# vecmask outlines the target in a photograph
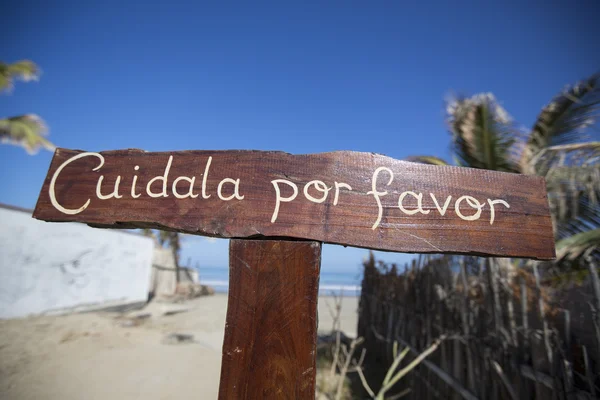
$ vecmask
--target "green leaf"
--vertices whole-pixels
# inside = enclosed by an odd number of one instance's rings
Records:
[[[0,62],[0,91],[10,91],[14,85],[14,80],[19,79],[25,81],[38,80],[40,73],[39,67],[31,61],[27,60],[23,60],[10,64]]]
[[[596,73],[585,80],[568,87],[553,98],[551,102],[543,108],[536,121],[529,137],[520,163],[525,166],[541,151],[550,146],[560,144],[573,143],[584,139],[583,135],[586,129],[595,122],[600,113],[600,73]]]
[[[440,158],[433,156],[411,156],[405,159],[407,161],[424,164],[437,165],[449,165],[446,161]]]
[[[557,259],[563,260],[565,259],[570,260],[574,260],[596,249],[600,248],[600,228],[598,229],[591,230],[574,235],[565,239],[559,240],[556,244]]]
[[[590,142],[581,144],[554,146],[540,152],[533,161],[533,168],[538,174],[545,177],[547,186],[549,203],[557,231],[557,238],[564,238],[583,231],[600,227],[600,142]]]
[[[448,100],[446,109],[447,115],[446,120],[453,137],[453,149],[458,165],[475,168],[486,169],[509,172],[518,172],[517,156],[518,150],[517,143],[518,133],[509,115],[496,101],[492,93],[474,95],[470,98],[460,98]]]
[[[47,134],[48,130],[43,120],[38,116],[34,114],[29,114],[25,115],[13,117],[4,119],[0,119],[0,141],[11,144],[21,146],[30,154],[35,154],[40,148],[44,148],[53,151],[55,147],[52,143],[45,138]]]

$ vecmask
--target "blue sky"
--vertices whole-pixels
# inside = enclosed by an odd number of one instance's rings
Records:
[[[493,92],[516,120],[530,127],[539,111],[561,88],[600,69],[598,3],[593,1],[561,2],[444,2],[414,5],[402,2],[316,2],[309,4],[278,2],[227,3],[138,1],[34,2],[22,1],[3,6],[3,22],[0,26],[1,60],[10,62],[26,58],[37,62],[44,72],[38,83],[18,83],[12,94],[0,96],[1,116],[37,113],[49,124],[52,142],[61,147],[96,151],[136,147],[151,151],[194,149],[269,149],[300,153],[348,150],[375,152],[398,158],[424,153],[449,158],[449,138],[443,122],[443,99],[449,93]],[[20,148],[0,144],[0,202],[33,208],[52,155],[47,151],[31,157]],[[184,256],[212,265],[227,263],[226,242],[192,238],[184,250]],[[366,251],[329,245],[324,251],[323,268],[341,268],[359,265]],[[404,255],[385,254],[388,261],[406,260]]]

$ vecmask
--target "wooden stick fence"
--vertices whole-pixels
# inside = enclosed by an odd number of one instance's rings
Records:
[[[426,258],[407,266],[401,274],[396,266],[377,264],[373,256],[366,262],[359,309],[358,335],[365,338],[365,368],[385,370],[390,363],[389,344],[395,341],[410,348],[412,354],[417,354],[428,346],[433,338],[445,335],[449,337],[442,345],[442,349],[425,360],[418,369],[420,379],[409,382],[414,398],[430,398],[432,393],[445,393],[449,398],[470,399],[575,399],[594,398],[599,391],[597,361],[593,364],[585,346],[575,348],[571,346],[570,318],[568,310],[550,310],[545,302],[539,274],[535,268],[530,279],[522,272],[517,277],[510,265],[500,260],[490,259],[498,268],[482,275],[481,267],[489,267],[472,257],[437,256]],[[573,359],[581,359],[583,363],[574,366]]]

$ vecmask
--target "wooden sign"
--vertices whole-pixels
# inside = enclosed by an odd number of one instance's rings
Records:
[[[100,153],[57,149],[36,206],[33,217],[48,221],[77,221],[100,227],[125,228],[160,228],[194,234],[237,239],[230,242],[230,284],[222,363],[219,399],[293,398],[314,400],[317,321],[316,308],[322,242],[402,252],[462,253],[554,259],[554,238],[543,178],[473,169],[416,164],[369,153],[340,152],[306,155],[252,151],[188,151],[164,153],[148,153],[138,150],[113,151]],[[238,240],[242,238],[271,238],[277,240]],[[285,241],[281,237],[309,239]]]
[[[544,181],[539,177],[446,166],[435,166],[406,162],[371,153],[345,152],[299,155],[276,152],[248,151],[189,151],[150,153],[138,150],[109,151],[100,153],[57,149],[41,191],[33,217],[48,221],[80,221],[94,226],[125,228],[152,227],[208,236],[229,238],[290,237],[389,251],[431,253],[454,253],[525,257],[545,260],[554,258],[554,240]]]

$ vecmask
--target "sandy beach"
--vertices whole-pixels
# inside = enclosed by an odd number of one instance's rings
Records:
[[[218,395],[221,355],[228,295],[218,294],[175,304],[152,302],[143,309],[125,313],[94,312],[57,316],[47,316],[8,320],[0,320],[0,398],[17,400],[28,399],[59,399],[63,400],[94,399],[215,399]],[[343,331],[351,337],[356,334],[358,297],[346,297],[343,301],[341,321]],[[333,298],[319,297],[319,333],[329,333],[332,326],[332,320],[326,304],[334,305]],[[188,335],[183,342],[175,339],[173,334]]]

